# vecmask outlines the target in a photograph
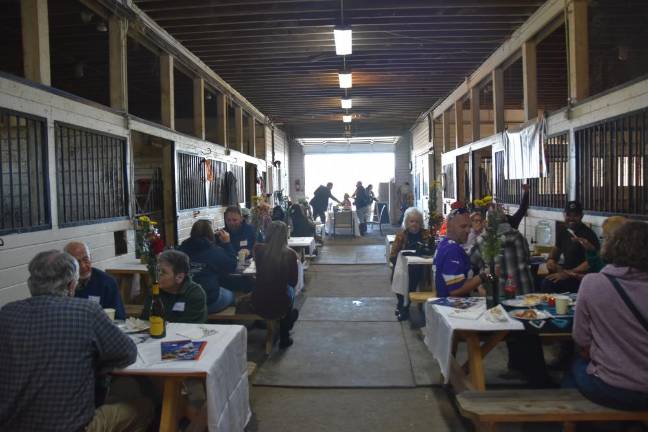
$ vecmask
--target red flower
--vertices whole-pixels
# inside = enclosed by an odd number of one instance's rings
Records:
[[[157,255],[164,251],[165,245],[161,238],[157,235],[150,243],[150,245],[155,255]]]
[[[461,201],[456,201],[450,205],[452,210],[460,208],[464,208],[465,206],[465,204]]]

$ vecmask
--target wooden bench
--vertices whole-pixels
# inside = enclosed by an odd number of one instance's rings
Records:
[[[541,422],[557,422],[564,423],[564,432],[574,432],[576,422],[648,421],[648,411],[621,411],[601,406],[590,401],[580,394],[577,389],[550,389],[548,390],[509,390],[467,391],[457,395],[457,400],[461,414],[472,421],[475,425],[477,431],[496,431],[496,425],[500,423]]]
[[[265,321],[267,328],[265,343],[265,350],[266,354],[270,354],[271,351],[274,344],[275,336],[278,332],[279,328],[279,320],[267,320],[256,314],[236,314],[236,307],[230,307],[220,312],[208,315],[208,322],[217,321]]]
[[[428,299],[436,297],[436,292],[432,291],[422,291],[418,292],[410,292],[409,295],[410,303],[417,304],[424,304]]]

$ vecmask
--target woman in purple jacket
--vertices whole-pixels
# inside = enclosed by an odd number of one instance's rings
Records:
[[[625,223],[603,244],[602,257],[608,264],[598,273],[592,273],[585,276],[580,286],[574,321],[573,338],[581,349],[581,357],[575,361],[572,371],[576,385],[584,396],[601,405],[624,410],[648,410],[648,402],[648,312],[648,224],[634,221]]]

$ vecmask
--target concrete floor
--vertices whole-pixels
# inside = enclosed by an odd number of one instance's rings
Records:
[[[252,380],[251,397],[253,417],[246,430],[250,432],[389,431],[472,431],[473,427],[458,414],[451,394],[441,384],[442,380],[436,363],[424,345],[419,331],[408,323],[398,323],[393,313],[395,302],[389,283],[390,270],[385,264],[367,265],[319,265],[316,260],[305,274],[306,290],[298,302],[302,315],[293,332],[294,345],[281,353],[276,349],[268,358],[262,351],[264,330],[250,329],[248,359],[258,363],[257,376]],[[385,237],[371,235],[352,245],[352,239],[326,240],[327,254],[334,259],[352,256],[347,248],[372,248],[368,253],[373,255]],[[500,349],[488,359],[486,372],[488,382],[498,382],[498,374],[505,370],[506,350]],[[559,431],[560,425],[516,425],[501,427],[502,431]]]

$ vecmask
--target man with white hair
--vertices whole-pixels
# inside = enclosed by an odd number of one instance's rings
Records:
[[[100,375],[132,364],[137,359],[137,348],[131,339],[113,324],[98,304],[73,297],[79,275],[78,262],[69,254],[55,250],[38,253],[29,264],[28,286],[32,297],[4,305],[0,311],[0,406],[0,430],[5,432],[40,431],[62,432],[77,431],[146,431],[153,414],[152,404],[131,388],[119,395],[117,391],[109,393],[105,401],[96,401],[95,384]]]
[[[74,296],[81,298],[86,298],[99,304],[104,308],[110,308],[115,309],[115,318],[122,320],[126,318],[125,310],[123,304],[116,282],[111,276],[101,270],[92,267],[90,251],[85,243],[77,241],[72,241],[65,246],[64,251],[77,259],[79,266],[79,282]]]

